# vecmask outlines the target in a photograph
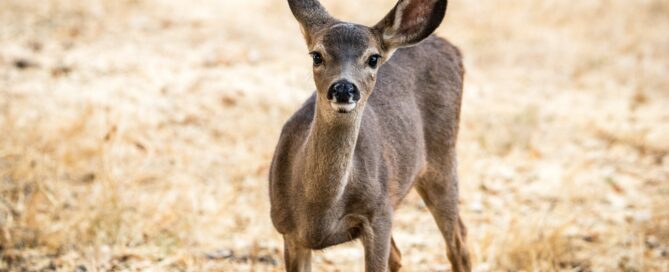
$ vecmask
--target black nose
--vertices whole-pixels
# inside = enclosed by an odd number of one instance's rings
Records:
[[[356,86],[352,83],[346,80],[341,80],[336,82],[330,86],[327,97],[330,101],[334,100],[338,103],[350,103],[357,102],[360,98],[360,94]]]

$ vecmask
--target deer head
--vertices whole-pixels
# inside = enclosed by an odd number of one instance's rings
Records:
[[[345,117],[353,113],[361,112],[376,83],[376,76],[382,64],[390,58],[396,49],[417,44],[431,34],[440,24],[445,14],[447,4],[447,0],[400,0],[396,5],[379,23],[371,27],[340,21],[332,17],[317,0],[289,0],[291,11],[301,26],[313,63],[313,75],[317,90],[317,105],[329,116]]]

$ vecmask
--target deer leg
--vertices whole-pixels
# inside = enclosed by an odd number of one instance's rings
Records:
[[[286,271],[291,272],[307,272],[311,271],[311,250],[300,245],[293,239],[287,236],[284,236],[284,255],[285,261]]]
[[[379,215],[373,223],[363,223],[363,232],[361,237],[365,252],[365,272],[387,272],[391,254],[391,226],[392,224],[390,216]]]
[[[389,265],[390,272],[396,272],[400,270],[401,266],[401,253],[396,244],[393,238],[391,236],[391,249],[388,267]]]
[[[466,245],[466,229],[459,215],[458,201],[457,174],[454,165],[446,174],[428,171],[422,175],[416,183],[416,188],[421,197],[433,216],[444,239],[447,246],[447,254],[452,267],[452,271],[457,272],[466,272],[471,271],[471,264],[469,254]]]

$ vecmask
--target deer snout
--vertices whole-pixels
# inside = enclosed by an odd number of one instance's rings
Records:
[[[360,93],[357,87],[352,83],[346,80],[340,80],[331,85],[328,91],[327,99],[332,102],[340,104],[352,104],[357,102],[360,98]]]

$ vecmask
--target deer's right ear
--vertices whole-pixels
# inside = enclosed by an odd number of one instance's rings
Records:
[[[392,50],[400,47],[411,46],[421,41],[429,36],[441,23],[445,15],[447,4],[447,0],[400,0],[387,16],[374,27],[381,35],[384,45],[387,50]]]
[[[306,40],[310,42],[311,34],[326,25],[336,20],[331,17],[324,7],[320,4],[318,0],[288,0],[290,8],[294,16],[300,24]]]

